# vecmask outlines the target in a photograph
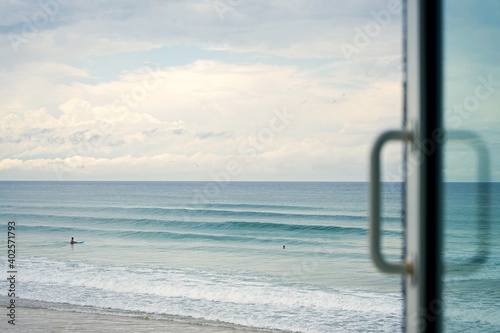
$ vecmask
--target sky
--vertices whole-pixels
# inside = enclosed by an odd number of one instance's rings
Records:
[[[258,0],[73,1],[69,0],[3,1],[0,17],[0,152],[0,180],[91,180],[318,181],[366,181],[368,177],[368,157],[373,140],[384,130],[402,127],[402,26],[400,1]],[[401,148],[395,143],[384,151],[384,180],[395,181],[401,180]],[[481,74],[487,78],[495,61],[493,57]],[[493,105],[498,99],[497,88],[487,102]],[[458,180],[468,178],[466,169],[456,173]],[[457,128],[457,112],[449,111]],[[449,94],[456,100],[464,96]]]

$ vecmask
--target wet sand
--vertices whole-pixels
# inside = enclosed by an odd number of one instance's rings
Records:
[[[194,332],[209,333],[261,333],[264,331],[252,330],[248,330],[244,328],[234,328],[217,326],[199,325],[173,321],[121,316],[50,310],[48,309],[20,307],[16,312],[15,326],[8,323],[9,317],[4,315],[0,323],[0,332],[21,332],[25,333],[34,332],[67,332],[71,331],[78,332],[132,332],[136,333],[149,332],[196,333]]]

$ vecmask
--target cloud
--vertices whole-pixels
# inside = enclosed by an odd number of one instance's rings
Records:
[[[114,175],[104,170],[120,162],[131,176],[140,179],[141,171],[162,178],[174,174],[193,179],[206,179],[213,170],[224,170],[227,159],[234,159],[242,165],[241,179],[257,179],[259,173],[266,179],[289,177],[293,174],[315,174],[310,178],[339,177],[340,173],[329,174],[328,162],[336,161],[332,156],[344,156],[342,163],[360,165],[356,154],[367,149],[367,144],[373,131],[397,123],[391,116],[399,101],[390,97],[398,94],[400,87],[386,79],[375,78],[364,84],[348,88],[307,69],[258,63],[240,65],[211,61],[198,61],[184,66],[145,68],[125,72],[118,79],[95,84],[80,82],[65,84],[49,74],[39,94],[53,94],[59,102],[57,106],[7,113],[1,118],[3,151],[9,159],[3,170],[30,170],[47,174],[55,165],[64,170],[65,179],[124,177],[125,172]],[[384,115],[388,118],[386,122],[376,121]],[[241,154],[245,150],[251,154]]]
[[[10,2],[6,8],[13,13],[0,29],[0,37],[5,41],[0,49],[4,62],[0,84],[0,148],[3,154],[0,164],[2,178],[85,179],[210,179],[212,174],[225,170],[231,162],[238,163],[240,172],[233,179],[362,180],[366,178],[366,158],[372,138],[382,129],[400,126],[401,120],[400,15],[393,14],[348,60],[340,47],[344,43],[355,44],[357,31],[377,21],[374,14],[387,9],[389,1],[359,2],[305,1],[231,2],[223,13],[210,1],[125,1],[115,2],[46,0],[53,5],[50,10],[28,2]],[[50,19],[44,24],[32,18],[41,11]],[[13,33],[23,39],[15,49],[10,38]],[[185,60],[175,51],[183,47]],[[26,34],[29,23],[37,29]]]

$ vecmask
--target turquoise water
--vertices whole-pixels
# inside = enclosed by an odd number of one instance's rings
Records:
[[[217,325],[241,325],[269,330],[301,332],[393,332],[402,329],[402,298],[400,277],[379,274],[371,263],[368,254],[367,201],[368,185],[364,183],[251,182],[219,183],[215,182],[2,182],[0,212],[3,222],[16,221],[18,295],[25,304],[55,309],[169,319]],[[498,292],[500,253],[498,245],[491,241],[487,261],[480,267],[465,272],[455,269],[447,277],[447,304],[454,304],[448,312],[450,332],[456,327],[495,332],[499,327],[497,306],[500,302]],[[474,209],[474,184],[452,184],[446,200],[453,214],[448,214],[447,261],[460,265],[477,248],[475,223],[470,223],[477,213]],[[384,251],[388,259],[397,260],[401,255],[401,184],[386,184],[384,188]],[[498,225],[487,231],[498,240]],[[85,244],[69,245],[71,236]],[[498,187],[495,183],[491,196],[498,199]],[[6,252],[1,254],[3,267],[7,267]],[[6,282],[2,281],[0,288],[7,290]],[[493,210],[492,215],[498,219],[498,211]]]

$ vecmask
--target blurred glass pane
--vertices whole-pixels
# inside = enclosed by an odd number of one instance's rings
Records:
[[[445,70],[444,87],[445,91],[444,120],[448,135],[445,156],[445,254],[446,273],[444,286],[445,332],[498,332],[500,328],[500,246],[498,242],[500,235],[499,217],[500,185],[500,161],[500,12],[500,1],[482,1],[478,2],[449,0],[445,2]]]

